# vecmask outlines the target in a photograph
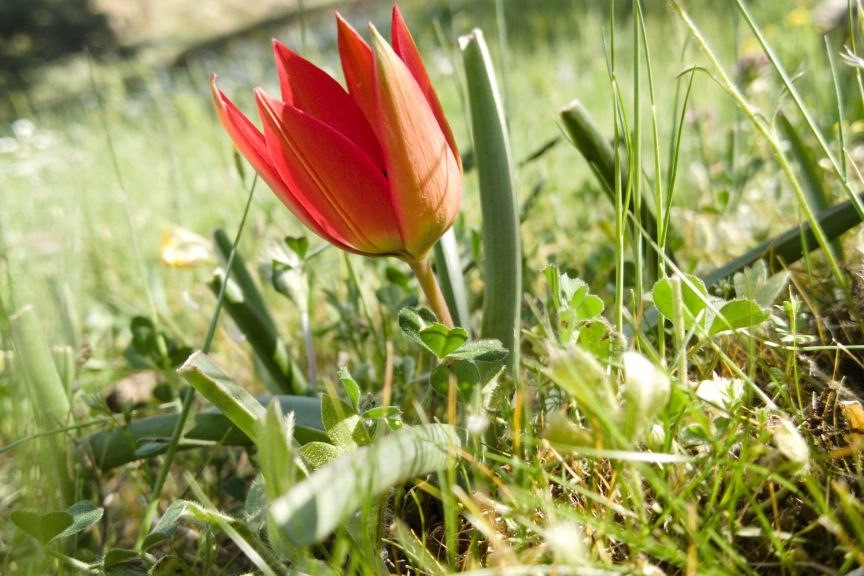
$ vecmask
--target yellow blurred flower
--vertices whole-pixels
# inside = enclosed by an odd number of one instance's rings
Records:
[[[788,26],[793,27],[802,27],[809,26],[812,22],[811,13],[809,9],[800,6],[795,8],[786,14],[785,21]]]
[[[172,226],[163,229],[162,233],[160,254],[162,263],[170,267],[179,268],[189,268],[215,262],[211,244],[207,239],[184,228]]]

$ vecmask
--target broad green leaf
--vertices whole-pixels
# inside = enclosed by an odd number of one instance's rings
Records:
[[[682,281],[681,286],[682,305],[684,312],[684,320],[685,326],[688,330],[693,326],[697,318],[704,322],[713,314],[707,309],[707,305],[711,298],[707,293],[704,283],[698,277],[691,275],[686,275],[688,282]],[[664,278],[655,283],[652,293],[654,303],[660,313],[671,320],[674,316],[674,299],[671,279]]]
[[[728,302],[721,307],[718,314],[714,319],[710,327],[709,333],[712,335],[725,331],[753,327],[758,325],[769,318],[770,314],[761,308],[755,301],[739,299]]]
[[[787,286],[790,276],[789,271],[783,270],[769,277],[765,260],[759,260],[750,267],[734,274],[733,281],[736,297],[755,300],[762,308],[769,308]]]
[[[321,400],[321,412],[325,430],[332,443],[341,451],[353,450],[360,446],[368,445],[371,441],[362,419],[350,406],[337,398],[333,398],[324,393]]]
[[[473,389],[480,383],[480,374],[478,368],[473,362],[465,360],[457,360],[439,365],[432,372],[430,376],[430,384],[435,391],[444,396],[447,396],[449,392],[450,377],[452,376],[455,380],[457,391],[461,400],[469,400]]]
[[[344,451],[331,444],[323,442],[311,442],[301,447],[300,451],[304,461],[313,472],[338,458]],[[285,493],[283,491],[280,495]]]
[[[398,323],[401,330],[406,337],[423,348],[434,354],[434,350],[429,348],[420,336],[420,332],[429,325],[438,322],[433,313],[423,308],[416,309],[410,308],[404,308],[399,311],[398,318]]]
[[[65,530],[73,525],[73,519],[72,515],[64,511],[56,511],[44,513],[40,513],[22,510],[16,510],[11,513],[10,518],[15,525],[20,529],[37,540],[44,545],[48,543],[61,534]]]
[[[575,317],[577,321],[581,321],[596,318],[604,311],[604,305],[602,299],[595,295],[590,294],[588,285],[579,279],[571,279],[568,277],[567,282],[576,285],[576,289],[572,293],[569,303],[569,309],[575,313]]]
[[[468,340],[468,335],[466,330],[460,327],[448,328],[444,325],[439,323],[435,323],[419,331],[419,336],[427,349],[431,351],[437,358],[442,359],[458,349]]]
[[[149,574],[149,564],[141,553],[135,550],[119,548],[112,548],[106,552],[102,560],[102,567],[106,576],[143,576]]]
[[[450,358],[493,363],[500,362],[506,358],[509,353],[503,346],[500,341],[493,339],[483,339],[479,340],[469,340],[457,350],[451,353],[447,356]]]
[[[257,441],[257,424],[264,416],[265,409],[256,399],[237,383],[221,370],[211,358],[202,352],[198,351],[194,353],[177,372],[200,393],[225,414],[231,422],[247,435],[253,442]]]
[[[169,505],[157,523],[143,541],[142,549],[147,550],[168,538],[175,532],[186,510],[187,502],[183,500],[178,500]]]
[[[603,359],[613,358],[620,349],[622,345],[616,338],[612,329],[603,319],[598,319],[584,324],[580,328],[577,340],[577,344],[586,351],[596,358]]]
[[[285,243],[302,261],[308,252],[309,244],[308,238],[305,236],[287,236],[283,239]]]
[[[344,455],[313,473],[272,504],[270,510],[271,524],[286,541],[296,545],[306,545],[323,540],[339,525],[392,487],[413,478],[437,471],[444,470],[453,465],[453,455],[461,446],[455,427],[441,424],[430,424],[405,429],[382,437],[373,444]]]
[[[56,538],[63,538],[75,535],[85,530],[98,522],[103,517],[104,509],[96,506],[93,503],[86,501],[80,501],[67,508],[66,512],[72,517],[73,523],[56,536]]]

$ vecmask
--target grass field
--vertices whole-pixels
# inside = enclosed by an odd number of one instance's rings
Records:
[[[860,353],[864,238],[854,226],[860,203],[836,211],[851,216],[846,226],[820,214],[861,192],[864,141],[861,16],[826,33],[823,14],[809,1],[703,3],[451,0],[401,3],[464,157],[464,197],[455,235],[466,293],[462,334],[403,310],[426,302],[408,267],[396,259],[347,256],[303,228],[238,156],[214,114],[207,81],[217,72],[221,89],[252,115],[254,86],[279,93],[269,37],[273,35],[341,79],[332,12],[315,10],[238,36],[224,22],[241,14],[251,24],[263,15],[238,5],[203,20],[186,42],[167,1],[165,11],[124,32],[154,49],[127,60],[71,63],[48,71],[31,93],[10,94],[0,133],[0,568],[2,574],[90,573],[101,574],[864,574],[864,367]],[[508,244],[487,208],[509,201],[501,190],[489,190],[475,93],[477,77],[457,39],[482,28],[497,76],[513,164],[495,164],[498,175],[512,169],[521,258],[495,248]],[[817,234],[790,233],[766,261],[717,276],[716,270],[766,240],[808,221]],[[493,308],[492,261],[521,268],[515,299]],[[584,160],[598,145],[577,128],[574,98],[585,107],[615,163],[605,167]],[[359,31],[370,19],[384,32],[391,5],[370,0],[339,8]],[[250,276],[235,264],[228,290],[217,298],[231,244]],[[518,312],[508,335],[488,326],[506,305]],[[490,338],[506,341],[515,331],[516,341],[505,359]],[[264,395],[281,397],[283,411],[253,402]],[[433,334],[469,344],[446,351]],[[782,251],[804,236],[807,249]],[[225,230],[221,249],[212,234]]]

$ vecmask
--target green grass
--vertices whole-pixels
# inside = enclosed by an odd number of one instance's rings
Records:
[[[520,367],[496,377],[498,365],[454,356],[420,338],[426,319],[407,330],[399,309],[423,300],[407,268],[397,262],[347,257],[311,235],[301,274],[288,280],[310,284],[309,326],[321,392],[344,401],[324,403],[323,430],[301,439],[302,428],[322,420],[316,411],[298,412],[294,440],[285,436],[286,421],[257,409],[235,384],[254,396],[281,392],[228,313],[207,285],[220,260],[208,237],[218,227],[235,236],[254,177],[247,164],[240,172],[209,101],[208,75],[217,71],[222,89],[250,112],[252,85],[277,91],[268,40],[255,38],[191,57],[187,68],[163,69],[135,62],[93,65],[90,88],[50,108],[15,94],[16,116],[0,122],[0,191],[0,572],[12,574],[77,573],[240,573],[427,574],[541,574],[846,574],[864,564],[864,412],[862,405],[860,234],[824,231],[836,254],[817,249],[789,267],[790,280],[754,270],[706,295],[688,274],[704,275],[767,238],[808,219],[808,194],[820,186],[835,204],[863,188],[860,167],[864,97],[859,72],[839,59],[843,30],[823,39],[812,22],[809,2],[759,2],[747,8],[777,60],[773,66],[735,2],[721,8],[690,6],[691,29],[672,5],[646,0],[637,19],[629,2],[616,2],[612,19],[604,2],[545,0],[528,9],[516,2],[408,2],[403,6],[464,154],[472,143],[458,36],[480,26],[486,34],[501,85],[520,201],[523,281]],[[139,435],[129,423],[166,415],[158,440],[178,421],[190,367],[178,373],[170,354],[207,347],[216,368],[188,380],[203,395],[188,404],[198,419],[213,399],[258,442],[225,437],[225,420],[195,428],[209,443],[103,470],[86,458],[84,437],[99,432]],[[666,259],[635,247],[623,201],[616,208],[563,130],[558,112],[577,97],[612,144],[630,187],[618,190],[654,207]],[[281,296],[257,269],[273,243],[304,230],[264,186],[258,184],[239,245],[288,352],[305,370],[307,351],[297,302]],[[344,475],[368,480],[375,488],[324,542],[309,544],[295,522],[313,522],[307,515],[264,522],[266,508],[319,464],[327,470],[299,485],[323,516],[339,515],[325,506]],[[464,204],[455,232],[465,260],[470,312],[469,335],[480,334],[484,286],[481,212],[476,170],[466,173]],[[62,424],[34,418],[45,407],[30,392],[45,387],[46,357],[13,342],[14,314],[31,303],[72,404],[71,416]],[[335,71],[332,21],[327,17],[284,30],[282,39]],[[180,227],[202,236],[207,256],[187,269],[161,262],[163,231]],[[106,396],[134,376],[159,383],[139,404],[110,411]],[[734,299],[750,300],[768,316],[726,317],[739,330],[718,330],[710,315]],[[21,511],[56,512],[42,522],[51,536],[70,523],[75,533],[44,544],[28,533]],[[53,484],[58,438],[75,484],[71,501]],[[437,361],[475,386],[432,390]],[[386,5],[344,12],[358,28],[370,17],[386,30]],[[406,424],[446,423],[422,428],[435,442],[399,434],[395,411]],[[669,278],[655,307],[649,296],[653,268]],[[640,352],[653,367],[630,370],[625,350]],[[101,519],[79,509],[62,512],[81,499],[104,509]],[[800,143],[793,148],[777,117],[785,113]],[[856,19],[850,44],[860,53],[862,28]],[[556,136],[560,141],[537,157],[522,163]],[[444,450],[454,435],[462,445],[458,454]],[[152,442],[152,426],[135,439]],[[379,446],[399,446],[390,459]]]

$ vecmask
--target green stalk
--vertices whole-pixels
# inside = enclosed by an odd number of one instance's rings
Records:
[[[70,412],[70,402],[65,388],[55,365],[51,351],[44,339],[41,326],[35,310],[31,305],[27,305],[10,318],[10,322],[15,350],[24,374],[38,429],[43,432],[65,426]],[[54,483],[54,488],[58,489],[61,495],[63,508],[75,503],[75,490],[66,459],[66,449],[63,435],[50,435],[45,438],[47,445],[47,464],[44,476]]]
[[[487,46],[480,30],[476,30],[459,40],[465,71],[479,184],[483,223],[482,234],[485,284],[484,305],[481,332],[483,338],[497,338],[511,351],[508,360],[512,375],[516,377],[519,364],[519,351],[518,338],[521,310],[521,248],[518,216],[519,212],[515,189],[510,149],[501,99]]]
[[[415,275],[425,295],[432,310],[438,318],[438,320],[449,328],[454,326],[452,318],[446,301],[435,276],[427,257],[420,261],[409,261],[408,263]]]

